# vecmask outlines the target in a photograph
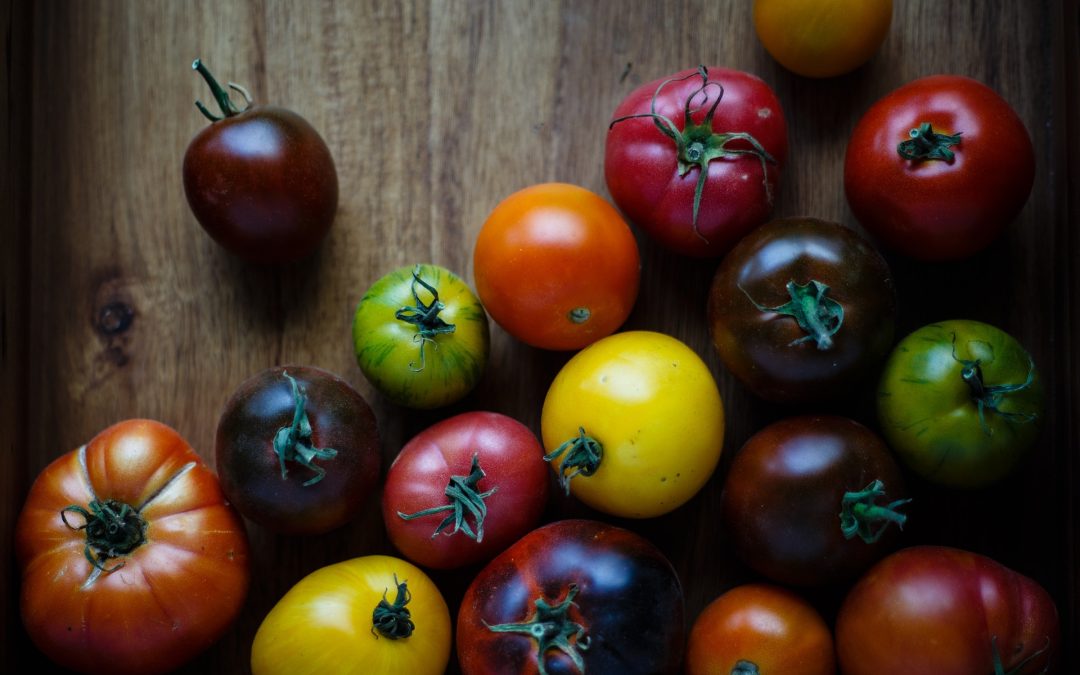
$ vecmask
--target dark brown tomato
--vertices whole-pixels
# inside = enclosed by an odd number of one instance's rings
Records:
[[[352,519],[361,505],[376,493],[381,465],[380,447],[374,414],[364,398],[349,385],[331,373],[313,367],[289,366],[266,369],[241,384],[226,404],[216,432],[216,464],[224,493],[242,514],[261,525],[285,534],[319,534],[340,526]]]
[[[861,235],[839,224],[810,218],[791,218],[772,221],[747,235],[721,263],[714,278],[708,300],[707,314],[712,340],[725,367],[757,396],[774,402],[791,403],[838,396],[875,371],[891,347],[895,329],[896,302],[893,279],[886,261]]]
[[[884,443],[873,432],[851,419],[829,416],[802,416],[778,421],[751,437],[734,459],[727,476],[722,497],[723,519],[736,553],[750,568],[775,581],[796,586],[816,586],[838,582],[854,577],[895,546],[898,527],[906,519],[902,512],[906,494],[901,472]]]

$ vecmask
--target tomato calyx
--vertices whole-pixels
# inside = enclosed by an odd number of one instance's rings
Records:
[[[420,341],[420,366],[416,367],[414,362],[410,363],[410,369],[417,373],[424,369],[426,362],[424,349],[427,342],[432,342],[437,349],[438,344],[434,339],[436,335],[453,333],[456,328],[454,324],[448,323],[437,315],[446,308],[445,304],[440,301],[437,289],[423,280],[420,276],[420,268],[418,264],[412,272],[413,280],[410,288],[416,305],[402,307],[395,312],[395,318],[409,324],[416,326],[418,331],[415,340]],[[421,300],[417,288],[418,284],[431,294],[432,298],[431,302],[426,304]]]
[[[760,672],[758,667],[754,662],[741,659],[736,662],[730,674],[731,675],[759,675]]]
[[[762,167],[762,180],[768,201],[772,203],[772,193],[768,180],[767,165],[777,163],[756,138],[747,132],[715,132],[712,127],[713,116],[723,97],[724,89],[721,83],[708,80],[708,71],[704,65],[700,65],[697,71],[679,78],[670,78],[660,83],[651,99],[650,112],[629,115],[614,119],[608,129],[621,122],[635,118],[650,118],[660,131],[675,142],[679,176],[684,177],[696,166],[699,170],[693,200],[692,224],[694,233],[701,239],[708,243],[697,227],[698,216],[703,189],[708,176],[708,164],[717,159],[736,159],[745,155],[757,157]],[[701,86],[689,95],[684,104],[683,127],[682,132],[672,120],[656,111],[656,103],[663,89],[672,83],[684,81],[699,75],[702,80]],[[714,85],[720,90],[701,123],[696,125],[691,117],[709,102],[707,90]],[[728,146],[733,141],[743,141],[750,144],[751,148],[738,148]],[[693,100],[700,95],[704,97],[700,107],[692,108]]]
[[[373,611],[371,632],[377,639],[380,635],[392,640],[407,638],[415,631],[415,625],[411,618],[411,611],[405,607],[411,600],[411,592],[407,589],[407,581],[398,581],[395,573],[394,580],[396,588],[395,600],[391,603],[387,599],[386,594],[389,589],[385,589],[382,598]]]
[[[738,287],[752,304],[761,312],[770,312],[792,317],[807,335],[791,342],[788,346],[793,346],[812,341],[816,344],[818,350],[825,351],[833,346],[833,337],[841,328],[844,318],[844,308],[839,302],[827,296],[830,286],[816,280],[812,280],[806,284],[799,284],[790,280],[785,287],[790,297],[790,301],[780,306],[770,307],[760,304],[740,285]]]
[[[842,498],[840,516],[841,530],[845,538],[849,540],[857,536],[867,543],[872,544],[878,541],[884,533],[890,523],[895,523],[901,530],[907,519],[906,515],[898,511],[897,508],[910,503],[912,499],[899,499],[882,506],[876,503],[878,499],[885,496],[884,482],[876,479],[862,490],[845,492]]]
[[[291,425],[278,429],[273,440],[273,447],[278,457],[283,479],[287,478],[288,471],[286,461],[296,462],[313,471],[316,475],[304,482],[303,486],[310,486],[322,480],[326,473],[324,468],[313,463],[317,459],[333,459],[337,454],[336,450],[329,448],[316,448],[312,441],[313,431],[306,410],[307,396],[305,388],[284,370],[282,375],[290,381],[295,405],[293,419]]]
[[[96,570],[88,582],[95,578],[98,573],[115,571],[124,565],[123,560],[110,568],[105,565],[109,559],[128,555],[146,541],[145,534],[147,524],[136,509],[123,502],[110,499],[103,502],[95,499],[89,503],[89,510],[78,505],[70,505],[61,510],[61,518],[65,525],[73,530],[85,530],[86,536],[85,557]],[[68,522],[67,515],[69,511],[84,517],[84,523],[78,527]]]
[[[497,485],[483,492],[477,492],[478,484],[486,475],[479,463],[478,454],[473,454],[470,470],[468,476],[452,476],[444,492],[450,503],[408,514],[398,511],[397,515],[407,521],[434,514],[450,511],[431,536],[434,540],[441,532],[448,536],[461,532],[478,543],[482,542],[484,522],[487,514],[487,506],[484,500],[497,491]],[[467,513],[472,515],[475,523],[475,531],[469,525],[466,518]],[[453,530],[442,532],[452,524]]]
[[[1030,663],[1041,656],[1046,655],[1047,659],[1047,665],[1040,671],[1040,675],[1048,673],[1050,668],[1050,639],[1048,635],[1046,638],[1046,645],[1030,654],[1018,663],[1015,667],[1008,671],[1004,671],[1004,665],[997,644],[997,635],[992,635],[991,639],[993,675],[1021,675]],[[1017,652],[1023,648],[1023,644],[1017,645]]]
[[[903,159],[915,161],[926,160],[939,160],[952,163],[956,155],[950,148],[951,146],[960,144],[962,132],[951,135],[934,132],[930,123],[924,121],[920,126],[909,131],[909,139],[898,143],[897,152]]]
[[[580,475],[588,477],[594,474],[599,467],[602,460],[603,448],[599,441],[587,435],[583,427],[579,427],[579,435],[561,444],[553,451],[544,455],[544,460],[550,462],[565,454],[559,466],[559,483],[564,489],[566,494],[570,495],[570,482],[575,476]]]
[[[992,435],[992,431],[986,421],[986,411],[988,410],[1000,416],[1010,423],[1029,423],[1037,420],[1038,414],[1004,411],[1000,407],[1008,395],[1028,388],[1034,381],[1035,370],[1032,358],[1028,355],[1028,369],[1025,380],[1021,383],[990,385],[985,384],[980,358],[972,360],[959,358],[956,353],[956,333],[952,334],[952,358],[963,366],[961,373],[962,380],[970,387],[972,399],[976,403],[981,428],[986,435]]]
[[[580,652],[588,650],[591,641],[584,626],[570,619],[568,610],[576,605],[573,601],[579,590],[576,584],[570,583],[564,600],[553,606],[542,596],[534,601],[535,611],[525,622],[493,625],[482,622],[488,630],[498,633],[517,633],[533,638],[538,644],[537,658],[539,675],[547,675],[544,656],[550,649],[556,649],[567,655],[580,673],[585,673],[585,662]]]
[[[233,104],[227,91],[220,85],[200,59],[195,59],[192,65],[192,69],[197,71],[207,83],[222,113],[222,117],[212,114],[201,101],[196,100],[195,104],[199,111],[213,123],[221,120],[247,111],[252,106],[252,98],[247,89],[240,85],[232,82],[228,82],[228,87],[240,93],[246,101],[244,108],[238,108]]]

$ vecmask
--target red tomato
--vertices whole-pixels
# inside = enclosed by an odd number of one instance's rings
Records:
[[[509,417],[494,412],[467,412],[442,421],[419,433],[405,445],[388,471],[382,502],[384,520],[392,543],[409,559],[421,565],[438,569],[455,568],[489,559],[535,527],[546,504],[549,485],[549,472],[539,440],[526,426]]]
[[[703,257],[721,256],[746,233],[769,219],[787,153],[787,135],[783,111],[775,94],[764,81],[748,73],[730,69],[702,67],[677,73],[643,85],[629,94],[615,110],[606,141],[604,174],[612,198],[625,215],[662,245],[681,254]]]
[[[846,675],[910,675],[914,673],[932,673],[936,675],[1028,675],[1051,672],[1060,650],[1059,622],[1055,605],[1046,591],[1034,581],[980,555],[953,548],[922,546],[902,550],[880,561],[860,579],[845,599],[836,621],[836,643],[842,672]]]
[[[554,350],[577,350],[616,331],[629,316],[637,296],[640,272],[639,252],[633,234],[616,209],[598,195],[575,185],[551,183],[532,186],[512,194],[495,207],[480,231],[474,248],[474,273],[478,295],[491,317],[511,335],[531,346]]]
[[[900,87],[874,104],[857,124],[847,148],[844,175],[845,189],[853,214],[866,229],[895,251],[923,260],[939,261],[965,258],[988,246],[1017,216],[1028,198],[1034,181],[1035,161],[1031,140],[1020,118],[1002,97],[976,80],[960,76],[940,75],[919,79]]]
[[[45,468],[33,484],[16,526],[16,551],[22,572],[21,611],[28,633],[38,647],[59,665],[86,673],[162,673],[177,668],[216,641],[238,615],[249,585],[248,545],[242,519],[227,503],[214,475],[194,451],[172,428],[150,420],[127,420],[102,431],[86,445],[64,455]]]

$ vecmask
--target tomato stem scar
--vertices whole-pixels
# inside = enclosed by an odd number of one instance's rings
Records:
[[[484,521],[487,514],[487,506],[484,500],[497,491],[497,485],[484,492],[477,492],[478,483],[486,476],[478,461],[478,454],[474,453],[468,476],[452,475],[444,492],[449,500],[448,504],[433,507],[411,514],[397,512],[398,516],[407,521],[434,514],[451,511],[431,534],[433,539],[452,524],[453,529],[444,533],[449,536],[461,532],[478,543],[482,541]],[[466,514],[471,514],[475,523],[475,532],[469,525],[466,519]]]

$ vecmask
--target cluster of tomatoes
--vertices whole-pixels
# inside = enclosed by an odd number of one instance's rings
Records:
[[[489,316],[514,337],[538,349],[576,351],[554,378],[542,406],[540,435],[506,415],[475,410],[443,419],[408,441],[386,473],[380,501],[387,534],[402,557],[368,556],[329,565],[300,580],[266,616],[252,644],[252,672],[445,672],[454,635],[464,673],[782,673],[789,675],[948,673],[1048,673],[1058,653],[1058,618],[1051,598],[1034,582],[976,553],[940,547],[895,548],[908,499],[901,464],[927,480],[955,487],[984,487],[1005,479],[1035,442],[1043,407],[1042,384],[1032,359],[1016,340],[993,326],[957,319],[926,326],[894,344],[897,297],[887,263],[868,240],[850,228],[806,217],[768,221],[788,150],[783,110],[767,84],[746,72],[700,66],[639,87],[614,111],[607,138],[604,176],[617,209],[591,191],[568,184],[533,185],[502,200],[481,228],[474,250],[476,293],[454,272],[430,263],[402,267],[377,280],[359,302],[353,321],[354,351],[363,374],[382,395],[401,407],[436,409],[460,400],[477,385],[489,356]],[[380,443],[372,408],[345,380],[315,367],[289,366],[266,369],[240,385],[222,411],[215,440],[216,475],[174,430],[149,420],[122,421],[47,467],[35,483],[17,525],[24,623],[35,643],[61,665],[84,672],[145,673],[173,670],[219,638],[239,613],[247,592],[249,555],[243,517],[280,533],[307,535],[329,532],[349,521],[380,488]],[[914,81],[869,109],[851,137],[844,170],[847,199],[863,227],[895,251],[934,261],[972,255],[995,239],[1022,208],[1033,181],[1034,156],[1025,128],[1002,98],[973,79],[941,75]],[[540,521],[552,485],[602,514],[645,519],[671,512],[692,499],[716,472],[724,440],[724,407],[713,374],[699,355],[675,338],[653,331],[619,331],[638,298],[640,267],[637,243],[624,216],[663,246],[683,256],[723,257],[713,281],[705,316],[724,368],[759,398],[795,407],[838,395],[877,375],[880,433],[838,416],[798,416],[771,424],[746,441],[729,468],[722,499],[726,542],[764,581],[730,589],[686,627],[681,582],[663,554],[642,536],[599,520]],[[183,172],[189,201],[198,220],[218,242],[255,261],[278,262],[308,255],[329,228],[338,202],[333,161],[318,134],[296,113],[266,106],[240,110],[198,61],[222,112],[190,145]],[[453,621],[440,591],[423,570],[479,566]],[[851,584],[832,630],[796,589]],[[757,16],[767,48],[769,16]],[[851,47],[865,60],[877,44]]]

